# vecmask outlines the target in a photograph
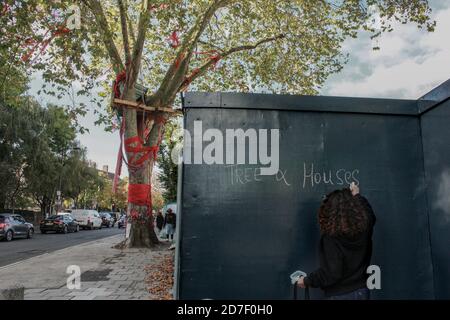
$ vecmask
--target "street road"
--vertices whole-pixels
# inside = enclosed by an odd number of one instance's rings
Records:
[[[37,230],[32,239],[27,239],[17,238],[10,242],[0,241],[0,267],[26,259],[35,256],[47,253],[86,242],[118,234],[125,234],[125,229],[119,229],[115,227],[113,228],[103,228],[99,230],[81,230],[77,233],[59,234],[52,233],[42,234]]]

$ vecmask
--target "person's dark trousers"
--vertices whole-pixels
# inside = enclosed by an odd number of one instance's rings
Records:
[[[332,296],[328,297],[328,300],[369,300],[370,298],[370,290],[367,288],[362,288],[345,294]]]

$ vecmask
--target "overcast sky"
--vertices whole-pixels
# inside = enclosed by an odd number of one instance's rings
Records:
[[[437,23],[436,31],[430,34],[424,30],[419,30],[414,24],[404,25],[398,25],[392,33],[383,34],[380,40],[376,43],[366,35],[345,42],[344,51],[350,53],[349,62],[340,73],[330,77],[321,92],[322,95],[378,97],[417,99],[441,83],[450,78],[450,0],[430,1],[433,9],[433,16]],[[378,51],[370,50],[376,44],[382,49]]]
[[[441,83],[450,78],[450,0],[440,0],[438,1],[430,1],[433,9],[433,16],[437,23],[437,27],[435,33],[428,33],[412,25],[398,25],[392,33],[383,35],[379,42],[375,43],[365,34],[361,34],[360,38],[347,40],[344,45],[344,51],[349,53],[349,62],[340,73],[330,77],[321,91],[320,95],[349,96],[417,99]],[[79,121],[90,130],[89,134],[79,135],[80,142],[88,148],[88,157],[96,162],[98,166],[109,165],[109,171],[114,171],[119,145],[119,138],[118,133],[107,133],[100,127],[93,125],[96,118],[92,111]],[[32,83],[30,92],[35,94],[40,86],[39,79],[35,79]],[[379,51],[371,50],[374,45],[381,47]],[[47,101],[42,98],[40,102],[45,105]],[[122,174],[127,174],[125,166]]]

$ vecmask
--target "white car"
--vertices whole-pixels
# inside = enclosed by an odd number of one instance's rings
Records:
[[[71,215],[71,212],[67,212],[66,211],[62,212],[59,212],[55,215],[62,216],[67,215]]]
[[[102,220],[99,214],[96,210],[80,209],[72,209],[71,212],[72,217],[79,223],[80,228],[93,230],[94,229],[101,229],[102,225]]]

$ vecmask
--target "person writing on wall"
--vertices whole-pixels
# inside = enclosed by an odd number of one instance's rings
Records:
[[[370,293],[366,283],[368,276],[366,271],[370,263],[372,252],[372,240],[373,228],[376,221],[375,215],[367,199],[360,194],[358,186],[352,183],[349,188],[334,191],[327,195],[320,207],[318,213],[318,219],[321,235],[319,246],[320,267],[305,277],[301,277],[297,285],[303,288],[310,287],[323,289],[327,298],[334,300],[365,300],[370,298]]]

